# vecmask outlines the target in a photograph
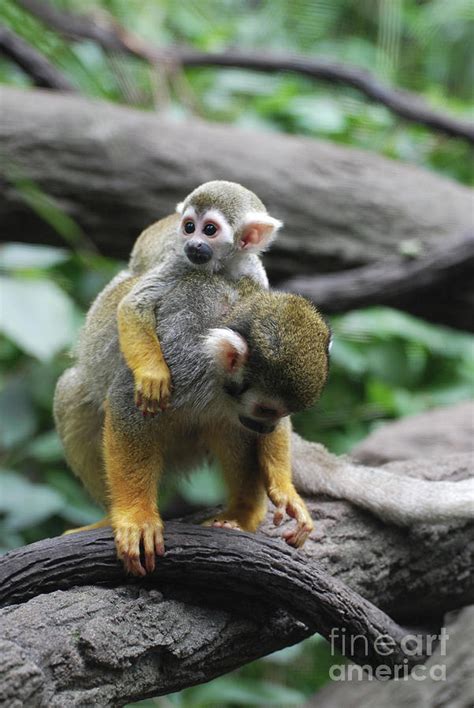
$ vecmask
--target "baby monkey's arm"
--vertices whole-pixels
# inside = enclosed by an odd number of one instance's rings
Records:
[[[163,272],[163,266],[159,266],[142,277],[125,297],[120,302],[117,313],[120,348],[127,364],[133,374],[135,390],[135,403],[144,415],[155,415],[159,409],[163,410],[167,408],[171,391],[171,376],[162,351],[156,332],[155,304],[162,291],[160,284],[160,277]]]

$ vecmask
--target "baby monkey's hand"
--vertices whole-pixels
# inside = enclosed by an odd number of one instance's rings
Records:
[[[145,416],[149,415],[154,416],[160,411],[164,411],[169,406],[169,402],[171,391],[171,376],[168,366],[163,362],[151,368],[151,367],[140,369],[134,372],[135,390],[135,404]]]

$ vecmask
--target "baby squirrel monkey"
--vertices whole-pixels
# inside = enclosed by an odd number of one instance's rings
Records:
[[[172,259],[177,267],[181,265],[208,273],[220,273],[233,280],[246,276],[268,289],[268,279],[258,256],[271,243],[282,223],[268,214],[263,204],[255,194],[239,184],[225,181],[211,181],[200,186],[177,205],[176,214],[165,218],[150,227],[138,239],[131,255],[130,268],[135,275],[147,271],[149,275],[144,285],[143,280],[122,300],[118,308],[118,322],[120,347],[126,362],[133,374],[135,385],[135,403],[145,415],[155,415],[160,407],[163,411],[169,404],[171,389],[171,376],[156,334],[155,303],[145,290],[160,276],[163,263]]]

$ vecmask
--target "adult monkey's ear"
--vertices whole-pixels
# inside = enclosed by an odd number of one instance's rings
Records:
[[[239,246],[240,249],[258,253],[264,251],[274,239],[279,229],[283,226],[282,222],[263,212],[250,212],[246,214],[243,224],[240,229]]]
[[[248,355],[248,347],[247,343],[243,337],[235,331],[228,328],[214,328],[209,331],[205,338],[205,347],[208,353],[212,356],[218,367],[226,373],[235,373],[239,371],[246,362]]]
[[[186,202],[182,201],[178,203],[177,202],[175,209],[176,213],[177,213],[180,215],[184,214],[183,213],[184,203]]]

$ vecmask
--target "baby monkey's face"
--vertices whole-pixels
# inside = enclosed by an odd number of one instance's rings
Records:
[[[234,244],[234,232],[222,213],[216,209],[209,209],[199,212],[192,206],[188,206],[182,216],[179,229],[180,235],[184,242],[184,253],[191,263],[198,266],[216,264],[230,255]]]

